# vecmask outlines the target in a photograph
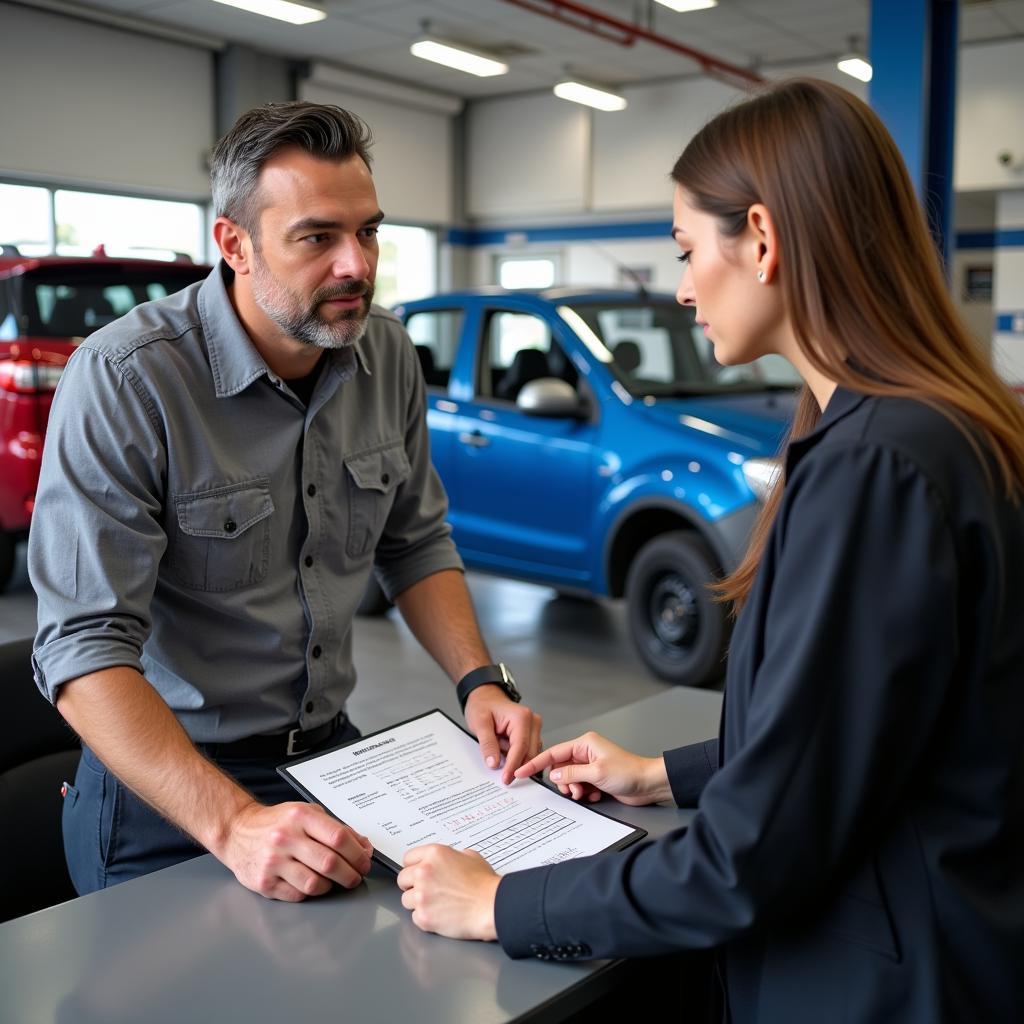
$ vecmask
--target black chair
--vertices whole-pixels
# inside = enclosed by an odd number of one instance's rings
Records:
[[[628,375],[633,373],[639,366],[642,360],[640,347],[637,342],[630,340],[621,340],[615,347],[613,351],[613,358],[615,363],[624,374]]]
[[[74,781],[80,750],[78,738],[55,709],[40,694],[33,679],[31,663],[32,639],[0,642],[0,693],[4,711],[0,728],[0,864],[0,922],[73,898],[75,894],[65,863],[61,830],[61,784]]]
[[[525,384],[551,375],[547,357],[543,351],[536,349],[521,349],[516,353],[510,366],[497,387],[497,397],[514,402],[519,392]]]

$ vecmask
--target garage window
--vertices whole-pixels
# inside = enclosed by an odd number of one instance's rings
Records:
[[[54,197],[57,238],[56,252],[60,255],[88,256],[101,244],[109,256],[166,259],[174,259],[176,254],[185,254],[197,263],[203,261],[205,228],[203,210],[199,204],[174,201],[66,190],[56,190]]]
[[[0,183],[0,243],[17,247],[20,253],[31,256],[47,254],[53,252],[52,231],[51,198],[50,190],[40,187]]]
[[[436,232],[422,227],[382,223],[378,233],[379,257],[375,289],[375,301],[383,306],[390,307],[398,303],[429,296],[436,290],[437,240]]]

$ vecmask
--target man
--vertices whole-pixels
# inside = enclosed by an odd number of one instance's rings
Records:
[[[40,600],[35,659],[37,682],[83,739],[83,761],[64,801],[65,848],[75,886],[81,894],[210,850],[247,888],[288,901],[356,885],[369,868],[370,843],[314,806],[294,801],[274,769],[285,760],[359,735],[343,710],[354,685],[350,624],[373,564],[414,634],[453,679],[486,763],[497,769],[505,752],[503,780],[540,747],[540,719],[521,704],[503,666],[494,666],[481,638],[445,519],[446,497],[429,459],[422,379],[412,345],[395,317],[371,305],[381,213],[369,169],[369,132],[360,119],[336,107],[293,102],[251,110],[219,143],[213,156],[214,236],[223,260],[203,283],[138,308],[85,341],[64,372],[50,420],[29,554],[31,578]]]

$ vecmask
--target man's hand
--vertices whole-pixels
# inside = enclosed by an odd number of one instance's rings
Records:
[[[457,851],[442,845],[428,845],[408,851],[404,859],[404,866],[397,879],[399,887],[403,890],[402,905],[412,912],[412,921],[422,930],[457,939],[493,940],[497,938],[494,916],[495,896],[500,879],[482,856],[474,851]]]
[[[564,795],[571,795],[574,800],[597,801],[604,792],[629,805],[642,805],[672,799],[664,758],[647,758],[632,753],[592,731],[578,738],[553,746],[519,767],[515,772],[516,778],[524,778],[551,767],[550,778]]]
[[[227,836],[220,848],[211,851],[230,869],[244,886],[266,897],[293,902],[326,893],[334,882],[346,888],[355,888],[370,869],[371,842],[318,808],[302,802],[290,802],[267,807],[253,801],[240,809],[231,821]]]
[[[524,761],[537,755],[541,749],[542,718],[524,705],[512,702],[497,685],[482,685],[470,692],[465,709],[466,724],[478,739],[485,764],[496,769],[501,763],[502,752],[506,755],[501,781],[507,785],[513,781],[515,771]]]

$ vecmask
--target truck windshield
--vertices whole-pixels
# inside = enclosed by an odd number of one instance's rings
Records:
[[[81,268],[69,265],[40,268],[24,275],[20,297],[22,333],[32,336],[63,338],[83,338],[128,312],[141,302],[164,297],[205,276],[208,270],[200,266],[188,265],[146,268],[105,265]]]
[[[724,366],[715,360],[712,344],[694,320],[694,309],[669,301],[655,301],[650,299],[616,302],[578,302],[570,306],[611,354],[610,369],[633,397],[661,397],[788,389],[799,386],[800,378],[789,362],[779,356],[770,355],[742,366]]]

